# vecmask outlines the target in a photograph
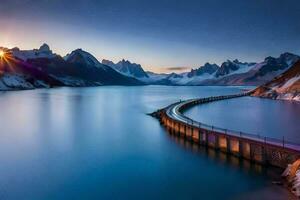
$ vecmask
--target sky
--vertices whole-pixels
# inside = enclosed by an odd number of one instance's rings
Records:
[[[54,52],[63,56],[75,49],[81,48],[91,53],[100,60],[107,59],[117,62],[123,58],[141,64],[145,69],[158,72],[183,71],[198,67],[207,62],[220,64],[227,59],[238,59],[242,61],[261,62],[266,56],[276,56],[287,51],[300,55],[300,0],[294,0],[151,0],[38,0],[0,0],[0,45],[11,48],[16,46],[22,49],[29,49],[38,48],[43,43],[47,43]]]

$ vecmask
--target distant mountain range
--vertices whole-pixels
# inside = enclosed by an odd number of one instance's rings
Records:
[[[267,57],[261,63],[245,62],[241,62],[237,59],[232,61],[228,60],[224,62],[220,65],[207,63],[200,67],[184,73],[159,74],[151,72],[145,72],[141,65],[129,61],[124,59],[116,63],[105,59],[100,62],[91,54],[81,49],[74,50],[64,57],[53,53],[47,44],[43,44],[39,49],[29,50],[21,50],[17,48],[10,49],[0,48],[5,51],[5,57],[1,58],[0,69],[0,90],[21,89],[30,89],[42,87],[67,86],[89,86],[112,85],[143,85],[147,84],[164,85],[261,85],[270,81],[287,70],[298,61],[300,57],[291,53],[282,53],[278,58],[271,57]]]
[[[1,58],[0,69],[0,90],[25,89],[30,89],[43,87],[66,86],[89,86],[112,85],[143,85],[144,83],[132,77],[125,76],[108,66],[101,63],[93,56],[89,53],[79,49],[73,51],[64,58],[58,55],[52,53],[52,52],[47,44],[43,44],[39,49],[29,50],[21,50],[17,48],[10,49],[2,48],[5,53],[5,57]]]
[[[266,97],[275,99],[292,100],[300,101],[300,61],[298,61],[291,67],[286,71],[269,82],[255,89],[253,96]]]
[[[259,63],[248,62],[241,62],[237,60],[232,61],[228,60],[224,62],[219,66],[215,64],[206,63],[206,64],[196,69],[192,69],[190,72],[175,74],[177,73],[165,74],[162,75],[158,74],[148,73],[149,77],[150,78],[142,80],[150,84],[178,85],[250,85],[254,86],[263,84],[271,80],[275,77],[282,73],[300,59],[300,57],[296,55],[289,53],[284,53],[277,58],[269,57],[265,58],[265,60]]]

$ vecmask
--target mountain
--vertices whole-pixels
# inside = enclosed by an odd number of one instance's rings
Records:
[[[21,59],[14,56],[12,50],[1,48],[1,50],[5,52],[3,57],[1,57],[0,62],[0,90],[13,90],[26,89],[43,88],[47,88],[55,86],[63,86],[63,83],[56,79],[43,72],[34,66]]]
[[[216,72],[219,68],[219,66],[215,64],[206,63],[204,66],[200,67],[197,69],[192,69],[187,75],[187,77],[192,78],[190,77],[201,76],[205,74],[210,74],[210,75]]]
[[[201,83],[204,85],[260,85],[265,83],[271,80],[275,77],[282,73],[294,64],[300,57],[296,55],[289,53],[282,53],[278,58],[270,57],[265,58],[263,62],[252,65],[248,69],[248,71],[238,70],[224,77],[220,77],[216,79],[208,80]]]
[[[256,63],[243,63],[239,61],[237,59],[232,61],[228,60],[226,62],[222,63],[221,67],[218,69],[215,75],[216,78],[222,77],[233,74],[238,74],[246,72],[250,70]]]
[[[20,49],[16,47],[11,50],[13,56],[20,59],[20,60],[27,61],[28,59],[43,58],[54,58],[56,55],[52,53],[49,46],[47,44],[43,44],[39,49],[27,50],[20,50]]]
[[[274,79],[267,83],[261,86],[254,90],[253,96],[264,97],[272,98],[274,99],[293,100],[300,101],[300,59],[299,61],[295,63],[295,64],[282,74],[274,78]]]
[[[142,82],[134,78],[125,76],[106,65],[101,64],[94,56],[87,52],[80,49],[75,50],[63,58],[59,55],[53,54],[48,45],[44,44],[39,49],[29,50],[21,50],[17,48],[10,49],[4,48],[5,52],[5,57],[1,58],[0,69],[0,90],[21,89],[32,89],[40,87],[69,86],[87,86],[110,85],[142,85]]]
[[[63,57],[54,53],[47,44],[43,44],[39,49],[27,50],[21,50],[17,48],[10,49],[2,48],[5,52],[6,58],[1,58],[0,69],[0,90],[19,89],[30,89],[40,87],[71,86],[88,86],[111,85],[142,85],[146,84],[173,85],[261,85],[270,81],[287,70],[300,59],[300,57],[291,53],[283,53],[278,58],[268,56],[261,63],[255,63],[241,62],[237,59],[232,61],[228,60],[224,62],[219,66],[215,64],[206,63],[202,66],[185,73],[158,74],[151,72],[145,72],[141,65],[129,61],[124,59],[116,64],[108,60],[104,60],[100,62],[91,54],[81,49],[77,49]]]
[[[136,77],[134,78],[142,79],[149,78],[148,74],[145,72],[140,64],[132,63],[130,61],[122,59],[124,60],[120,61],[117,63],[116,64],[111,61],[107,60],[103,59],[105,60],[102,60],[102,64],[108,65],[109,66],[121,73],[127,76]]]
[[[237,61],[239,60],[229,61],[229,60],[225,62],[219,67],[218,65],[214,64],[207,63],[200,67],[196,69],[192,69],[191,71],[186,73],[176,74],[172,73],[171,75],[165,77],[164,80],[159,80],[158,84],[179,85],[218,85],[217,83],[213,83],[217,80],[234,74],[239,74],[244,73],[252,69],[252,67],[256,64],[254,63],[244,63]],[[210,84],[205,84],[209,82],[214,82]]]
[[[29,63],[35,66],[39,66],[42,71],[59,80],[67,86],[88,86],[111,85],[139,85],[143,84],[142,82],[130,77],[125,76],[106,65],[101,64],[94,56],[87,52],[81,49],[78,49],[73,51],[69,54],[63,58],[59,56],[50,59],[48,58],[40,58],[28,60]]]
[[[300,59],[300,57],[294,54],[290,53],[282,53],[278,58],[271,57],[267,57],[263,61],[259,63],[247,62],[241,62],[236,59],[232,61],[228,60],[222,63],[221,66],[214,64],[207,63],[197,69],[193,69],[189,72],[182,73],[178,74],[172,73],[168,75],[160,76],[157,74],[154,76],[149,75],[149,79],[147,81],[148,84],[177,85],[260,85],[265,83],[271,80],[275,77],[282,73],[290,67],[296,62]]]
[[[101,68],[105,70],[108,68],[107,65],[104,65],[97,60],[94,56],[87,52],[81,49],[77,49],[68,54],[63,58],[69,63],[73,63],[86,66],[87,67],[94,67]]]

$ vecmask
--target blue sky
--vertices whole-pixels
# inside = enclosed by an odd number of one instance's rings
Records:
[[[159,0],[65,0],[1,0],[0,7],[0,46],[12,47],[17,46],[23,49],[29,49],[36,48],[46,41],[54,51],[63,55],[77,48],[81,48],[92,53],[99,59],[109,59],[115,62],[124,58],[141,64],[147,69],[157,71],[164,71],[172,67],[197,67],[207,62],[213,62],[219,64],[224,60],[237,58],[243,61],[260,61],[265,57],[270,55],[275,56],[287,51],[300,54],[300,0],[287,0],[283,1],[275,0],[229,0],[225,1],[217,0],[187,0],[183,1]]]

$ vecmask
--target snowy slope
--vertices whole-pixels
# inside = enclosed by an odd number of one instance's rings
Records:
[[[25,89],[44,88],[49,88],[50,86],[48,84],[41,80],[37,80],[33,81],[29,79],[31,78],[25,75],[19,74],[5,73],[0,76],[0,90],[4,91],[11,90],[21,90]]]
[[[282,74],[281,75],[276,77],[271,81],[255,89],[253,96],[265,97],[277,99],[289,100],[293,100],[300,101],[300,61],[296,63],[290,68]]]
[[[28,59],[45,58],[52,58],[56,56],[56,55],[52,53],[52,52],[47,44],[43,44],[39,49],[27,50],[21,50],[17,48],[13,48],[11,51],[14,57],[18,58],[24,61],[27,61]]]

